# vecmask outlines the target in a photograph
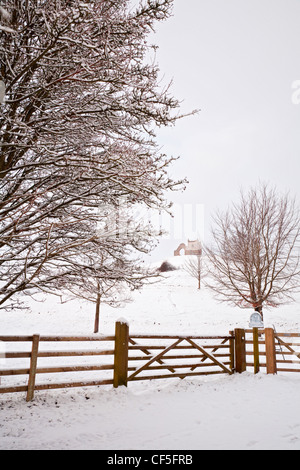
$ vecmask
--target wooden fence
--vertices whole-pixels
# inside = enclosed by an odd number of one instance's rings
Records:
[[[237,329],[225,336],[147,335],[130,335],[128,325],[120,320],[116,325],[114,336],[62,336],[0,336],[0,343],[5,346],[5,360],[0,358],[0,381],[0,393],[26,392],[26,401],[32,400],[35,390],[106,385],[121,386],[137,380],[154,380],[174,377],[181,378],[204,375],[241,373],[247,370],[253,370],[255,374],[263,370],[270,374],[281,372],[300,372],[300,333],[277,333],[273,328],[247,330]],[[93,364],[89,363],[93,357]],[[37,377],[41,380],[37,384]]]
[[[32,400],[35,391],[48,389],[108,385],[118,386],[127,385],[129,381],[160,379],[172,377],[184,377],[214,374],[233,374],[234,360],[234,336],[182,336],[160,335],[129,335],[129,329],[127,323],[117,322],[114,336],[98,336],[86,337],[65,336],[61,337],[36,335],[30,336],[0,336],[0,340],[5,346],[5,366],[1,366],[0,357],[0,380],[5,381],[0,386],[0,394],[16,392],[26,392],[26,401]],[[91,356],[94,361],[91,365]],[[63,379],[58,382],[58,377]]]
[[[255,374],[261,371],[270,374],[276,374],[282,372],[300,372],[300,333],[279,333],[273,328],[269,328],[263,329],[253,328],[253,330],[245,329],[241,329],[235,330],[234,336],[235,336],[236,357],[235,372],[242,372],[248,370],[252,370]]]
[[[50,377],[51,374],[58,375],[69,373],[78,375],[79,372],[110,371],[114,371],[114,344],[111,345],[115,340],[115,336],[97,337],[80,337],[66,336],[62,337],[33,335],[34,336],[0,336],[0,340],[6,345],[5,358],[5,366],[0,371],[0,378],[6,377],[6,386],[0,386],[0,393],[23,392],[27,392],[27,401],[31,400],[34,395],[34,390],[43,390],[57,388],[80,387],[94,385],[98,385],[113,384],[113,378],[104,376],[102,379],[74,381],[54,382]],[[87,364],[84,359],[92,357],[110,357],[110,362],[106,364],[98,360],[96,364]],[[38,384],[36,382],[36,377],[41,374],[46,376],[46,380]],[[80,350],[65,345],[67,344],[73,346],[74,342],[82,345]],[[68,358],[69,365],[61,364],[61,358]],[[110,343],[109,349],[99,349],[99,343],[106,346]],[[10,345],[16,348],[16,344],[22,345],[22,350],[18,346],[16,351],[11,351]],[[74,364],[74,358],[81,358],[80,364]],[[20,377],[22,384],[16,384],[16,377]],[[65,346],[60,349],[57,348],[57,342]],[[28,381],[24,382],[24,376],[28,376]],[[42,366],[38,366],[38,361],[42,362]],[[43,348],[51,344],[51,348]],[[91,348],[91,344],[98,347]],[[26,345],[32,346],[29,349]]]

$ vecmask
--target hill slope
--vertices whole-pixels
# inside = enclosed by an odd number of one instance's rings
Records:
[[[247,328],[252,309],[240,309],[224,303],[220,303],[215,300],[211,291],[204,287],[199,291],[197,287],[197,281],[188,274],[183,268],[186,257],[172,257],[167,260],[178,269],[163,274],[161,279],[153,284],[145,286],[139,291],[129,293],[130,301],[120,308],[115,309],[103,304],[101,309],[100,334],[111,334],[114,330],[114,322],[121,317],[125,318],[129,323],[131,331],[137,333],[176,334],[180,333],[193,334],[227,334],[229,330],[236,328]],[[1,313],[1,334],[31,334],[35,333],[46,334],[92,334],[94,318],[94,305],[88,302],[76,301],[61,303],[58,297],[51,296],[40,296],[40,302],[28,302],[29,309],[26,313],[17,311]],[[277,331],[298,331],[300,321],[300,298],[297,302],[275,309],[265,311],[265,326],[275,325]]]

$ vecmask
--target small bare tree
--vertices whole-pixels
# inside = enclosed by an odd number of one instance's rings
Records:
[[[198,289],[200,290],[201,288],[201,283],[204,276],[204,270],[202,257],[202,253],[198,255],[193,255],[189,257],[186,261],[184,265],[184,270],[194,278],[197,280]]]
[[[235,204],[224,214],[218,213],[215,218],[216,226],[212,232],[214,243],[213,247],[205,249],[210,263],[210,271],[211,281],[208,285],[216,292],[220,300],[230,302],[241,307],[247,307],[251,306],[263,316],[263,306],[275,307],[287,302],[293,300],[293,293],[298,290],[300,266],[299,261],[299,246],[300,222],[299,213],[294,200],[290,199],[289,195],[281,195],[274,189],[270,189],[266,184],[260,184],[257,188],[251,189],[247,194],[241,193],[241,199],[239,204]]]
[[[60,272],[57,265],[52,285],[48,282],[44,290],[55,294],[57,292],[64,295],[65,301],[72,300],[78,298],[83,299],[95,305],[94,327],[94,333],[99,333],[100,316],[101,308],[103,304],[116,308],[130,302],[130,292],[140,288],[145,284],[151,282],[152,279],[156,279],[159,275],[156,270],[143,266],[143,261],[139,258],[135,258],[129,254],[129,248],[126,244],[125,233],[123,236],[122,243],[118,246],[113,238],[106,239],[106,251],[103,250],[105,239],[99,244],[93,243],[91,247],[82,247],[80,255],[76,252],[73,260],[65,258],[60,258],[65,268]],[[139,237],[143,237],[142,232]]]
[[[126,287],[127,287],[124,281],[117,279],[112,279],[101,277],[100,276],[92,278],[91,275],[85,284],[79,285],[69,286],[69,294],[71,294],[70,299],[75,298],[80,298],[91,302],[95,305],[94,328],[94,333],[99,333],[100,317],[100,312],[102,304],[105,304],[115,308],[119,307],[130,301],[130,298],[127,292]]]

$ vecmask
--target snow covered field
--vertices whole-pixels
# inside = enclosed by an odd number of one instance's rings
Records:
[[[269,376],[262,373],[255,376],[248,372],[241,375],[186,379],[173,379],[130,383],[127,388],[114,389],[110,386],[36,392],[34,401],[26,403],[24,393],[0,395],[0,449],[90,449],[123,450],[266,449],[300,449],[300,374]],[[118,310],[103,306],[100,329],[102,334],[114,334],[114,322],[121,317],[126,318],[133,333],[224,335],[236,327],[248,327],[250,311],[243,311],[215,301],[209,291],[205,289],[198,291],[196,281],[181,269],[168,274],[163,281],[132,294],[133,301]],[[30,312],[1,313],[1,334],[66,334],[91,335],[93,330],[94,307],[90,304],[79,302],[60,304],[57,299],[45,298],[43,302],[31,304]],[[265,326],[275,325],[277,331],[300,331],[300,300],[293,304],[265,313]],[[183,260],[171,258],[171,262],[180,264]]]

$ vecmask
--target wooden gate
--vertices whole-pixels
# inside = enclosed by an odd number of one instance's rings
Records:
[[[27,401],[32,400],[35,391],[62,388],[110,385],[117,387],[121,385],[127,385],[128,381],[158,379],[173,377],[186,378],[184,377],[217,374],[232,374],[234,367],[234,336],[182,336],[160,335],[129,335],[129,328],[127,322],[117,321],[114,336],[73,337],[69,336],[0,336],[0,340],[5,346],[5,365],[0,366],[0,380],[3,379],[3,383],[0,382],[0,394],[16,392],[27,392]]]
[[[236,356],[236,371],[241,372],[248,370],[253,370],[255,374],[261,371],[271,374],[275,374],[279,372],[300,372],[300,333],[295,333],[277,332],[275,328],[270,328],[260,329],[254,328],[251,330],[235,330],[235,348],[238,353]]]
[[[160,335],[129,335],[128,357],[129,371],[127,381],[159,379],[174,377],[184,378],[190,376],[195,376],[215,374],[233,374],[234,346],[234,338],[231,336],[182,336]],[[137,353],[142,353],[142,355],[137,355]]]
[[[274,334],[275,342],[277,372],[300,372],[300,333],[277,333],[275,330]]]

